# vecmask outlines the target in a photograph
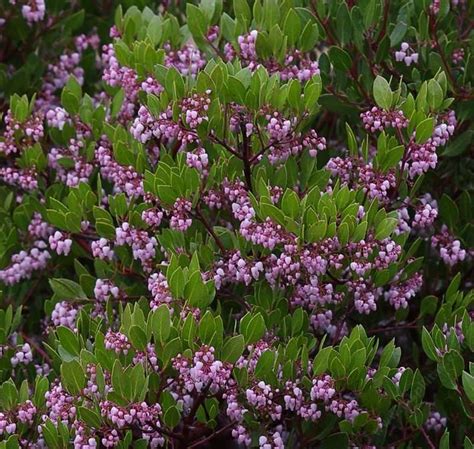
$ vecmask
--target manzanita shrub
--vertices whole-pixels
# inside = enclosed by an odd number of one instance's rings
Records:
[[[3,115],[0,142],[0,280],[2,287],[0,318],[0,448],[92,449],[97,448],[472,448],[474,423],[473,300],[474,214],[472,144],[474,115],[473,0],[250,1],[151,2],[0,0],[0,98]]]

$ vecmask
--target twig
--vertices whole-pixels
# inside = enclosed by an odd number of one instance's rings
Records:
[[[221,434],[227,431],[237,423],[235,421],[231,421],[223,427],[216,432],[200,440],[190,445],[187,449],[192,449],[200,446],[203,444],[207,443]]]
[[[235,156],[240,159],[242,159],[242,156],[235,150],[225,141],[219,138],[219,137],[212,133],[209,137],[217,143],[224,147],[225,149]]]
[[[380,42],[386,33],[389,12],[390,6],[390,0],[385,0],[384,5],[384,9],[383,22],[382,27],[378,36],[377,37],[376,42]]]
[[[51,365],[52,361],[48,354],[32,339],[29,337],[23,332],[21,332],[21,335],[23,339],[24,340],[37,351],[46,362]]]
[[[326,36],[330,45],[338,44],[338,40],[337,39],[332,32],[326,21],[321,18],[317,10],[317,6],[316,5],[317,1],[313,0],[310,4],[313,14],[317,20],[323,28],[326,34]]]
[[[377,333],[388,331],[394,331],[408,329],[415,329],[419,327],[419,325],[414,323],[406,323],[408,324],[391,326],[377,328],[368,330],[368,334]]]
[[[222,253],[225,253],[225,248],[222,242],[212,228],[212,227],[205,218],[200,209],[198,205],[195,211],[195,215],[204,226],[208,232],[214,239],[215,241]]]
[[[430,438],[423,427],[424,426],[420,426],[420,431],[424,437],[427,443],[430,448],[431,449],[436,449],[436,447],[433,442],[432,442]]]
[[[241,120],[240,127],[243,141],[242,144],[242,158],[244,166],[244,173],[246,181],[247,186],[249,191],[252,192],[251,168],[250,149],[250,145],[245,125]]]

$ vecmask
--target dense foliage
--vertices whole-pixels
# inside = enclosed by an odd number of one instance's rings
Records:
[[[130,1],[0,0],[0,285],[0,448],[261,448],[473,448],[474,418],[474,293],[472,289],[474,245],[473,149],[474,115],[474,2],[470,0],[282,0],[174,2]]]

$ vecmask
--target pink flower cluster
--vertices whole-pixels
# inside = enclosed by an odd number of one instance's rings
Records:
[[[18,424],[22,424],[33,425],[33,420],[36,414],[37,410],[33,403],[29,400],[26,401],[17,405],[14,409],[4,413],[0,411],[0,435],[11,434],[15,434]]]
[[[57,63],[48,65],[46,73],[43,79],[43,83],[35,106],[42,111],[47,111],[58,106],[59,100],[56,94],[57,90],[63,88],[72,74],[81,86],[84,80],[84,69],[79,65],[81,61],[83,51],[89,48],[97,50],[99,43],[99,37],[94,31],[89,35],[80,35],[75,38],[75,43],[76,51],[65,51],[60,57]]]
[[[255,71],[258,67],[263,66],[268,70],[270,74],[278,73],[282,80],[287,81],[292,79],[296,79],[302,82],[306,82],[314,76],[320,73],[319,67],[317,61],[312,60],[310,55],[303,53],[297,49],[289,51],[285,56],[284,62],[280,64],[275,58],[263,60],[257,55],[256,44],[258,34],[258,30],[251,30],[250,32],[237,38],[237,45],[235,48],[231,43],[227,43],[224,48],[224,53],[227,60],[231,61],[238,56],[239,60],[243,66]]]
[[[369,198],[377,198],[383,205],[389,201],[389,194],[391,189],[396,187],[396,178],[393,170],[384,173],[375,169],[372,162],[365,163],[361,158],[352,158],[348,157],[344,158],[339,157],[335,157],[330,159],[326,166],[333,176],[340,178],[341,182],[348,184],[352,188],[361,188],[368,194]]]
[[[118,428],[135,427],[139,431],[141,438],[145,439],[151,449],[155,449],[164,444],[164,439],[160,432],[162,411],[160,405],[157,403],[150,405],[145,402],[135,403],[125,407],[117,405],[112,402],[107,400],[100,403],[100,407],[101,415]],[[105,447],[114,447],[120,440],[116,431],[112,429],[108,436],[100,440]]]
[[[93,257],[98,258],[104,260],[112,260],[114,256],[114,252],[112,248],[112,243],[103,237],[98,240],[91,242],[91,249]]]
[[[255,216],[255,212],[251,204],[245,184],[242,181],[238,180],[232,182],[225,179],[223,183],[223,189],[225,198],[231,202],[232,213],[237,220],[242,221],[245,219],[251,219]]]
[[[446,427],[447,421],[446,417],[443,417],[439,412],[435,411],[431,412],[425,424],[425,425],[427,429],[436,432],[440,432]]]
[[[423,276],[419,273],[415,273],[412,277],[403,282],[400,282],[392,284],[389,290],[384,293],[386,300],[397,310],[401,308],[406,309],[408,306],[408,301],[415,296],[417,292],[421,289],[423,282]]]
[[[184,115],[184,119],[186,124],[192,129],[196,128],[203,122],[208,120],[207,116],[207,112],[209,108],[211,101],[209,96],[212,91],[208,90],[203,94],[199,94],[195,93],[190,97],[183,99],[181,103],[181,109]]]
[[[105,348],[113,351],[117,354],[126,354],[130,351],[131,345],[126,335],[122,333],[118,332],[114,332],[109,329],[105,336]]]
[[[431,243],[432,247],[438,251],[442,260],[445,264],[449,266],[453,266],[465,259],[467,254],[465,249],[462,248],[460,240],[454,238],[446,226],[443,226],[440,233],[433,235],[431,239]]]
[[[416,64],[418,62],[418,58],[419,56],[417,52],[415,52],[407,42],[402,42],[400,49],[400,50],[395,52],[395,57],[396,61],[400,62],[404,62],[409,67],[412,63]]]
[[[27,365],[33,361],[33,356],[31,348],[29,343],[25,343],[16,349],[15,354],[11,357],[10,361],[13,367],[15,367],[18,365]]]
[[[364,125],[364,128],[372,133],[377,131],[381,131],[389,127],[402,129],[408,126],[408,119],[406,119],[402,111],[398,110],[390,111],[385,111],[375,106],[360,115]]]
[[[97,300],[102,302],[106,301],[111,297],[115,298],[115,299],[119,298],[121,293],[119,289],[112,281],[104,279],[97,279],[94,289],[94,295]]]
[[[21,10],[23,18],[25,19],[29,26],[32,26],[36,22],[44,20],[46,9],[45,0],[22,0]],[[17,0],[9,0],[10,5],[16,5]]]
[[[142,176],[131,166],[124,166],[116,162],[110,149],[107,141],[103,140],[96,150],[95,154],[98,164],[99,162],[101,176],[112,183],[113,183],[115,192],[123,192],[128,196],[132,197],[134,196],[138,197],[143,195],[144,193]]]
[[[205,176],[208,172],[207,167],[208,169],[209,162],[208,155],[204,148],[198,148],[191,152],[186,152],[186,162],[189,167],[197,169],[200,172]]]
[[[179,125],[173,121],[171,111],[162,112],[156,119],[145,106],[140,106],[137,116],[130,127],[130,131],[134,138],[142,143],[146,143],[153,137],[167,141],[172,141],[176,139],[181,135]]]
[[[296,238],[285,230],[283,229],[281,225],[274,223],[268,216],[264,223],[259,223],[246,219],[241,222],[240,229],[241,235],[248,241],[256,245],[261,245],[266,248],[273,250],[277,244],[280,245],[285,245],[285,249],[291,252],[296,249]]]
[[[4,118],[5,128],[3,131],[3,138],[0,142],[0,153],[7,155],[20,153],[25,148],[40,140],[44,135],[43,117],[41,113],[34,113],[27,118],[22,124],[13,116],[13,112],[9,109]]]
[[[165,44],[164,47],[166,53],[165,60],[165,65],[169,67],[175,67],[183,76],[196,76],[198,72],[204,68],[206,64],[206,59],[199,49],[193,43],[188,43],[178,50],[172,49],[171,44]]]
[[[50,318],[52,326],[55,327],[64,326],[74,330],[76,329],[76,321],[80,308],[79,306],[75,306],[73,303],[65,301],[60,302],[56,303]]]
[[[150,237],[146,231],[134,228],[128,222],[124,222],[120,227],[116,228],[116,235],[115,244],[118,246],[127,245],[131,247],[134,259],[140,261],[145,270],[151,270],[152,262],[156,252],[157,241],[155,237]]]
[[[215,394],[220,391],[225,391],[231,380],[231,365],[217,360],[214,355],[214,347],[202,346],[199,350],[195,352],[192,360],[179,354],[173,359],[172,364],[177,373],[177,377],[175,381],[170,383],[169,389],[175,399],[184,406],[185,413],[192,407],[195,395],[203,392],[208,393]]]
[[[165,276],[161,273],[153,273],[148,279],[148,289],[152,296],[150,303],[150,309],[155,310],[162,304],[167,304],[171,303],[173,299],[171,293],[169,289],[167,280]]]
[[[51,250],[55,251],[59,255],[63,255],[67,256],[71,249],[72,244],[72,240],[63,233],[59,231],[57,231],[49,237],[49,243]]]
[[[70,187],[74,187],[78,185],[82,182],[87,183],[91,174],[92,174],[94,167],[82,153],[84,150],[84,142],[81,140],[71,139],[67,148],[52,148],[48,155],[48,166],[55,170],[57,179],[64,183]],[[74,166],[66,168],[63,164],[64,160],[70,160]]]
[[[48,261],[51,256],[44,241],[39,240],[34,242],[33,246],[28,250],[23,250],[11,257],[11,262],[9,266],[0,270],[0,280],[7,285],[12,285],[17,283],[24,279],[30,279],[34,271],[42,270],[46,268]]]
[[[170,228],[178,231],[185,232],[192,224],[192,219],[190,215],[192,208],[192,203],[188,200],[184,198],[178,198],[174,204],[171,211]]]
[[[377,309],[377,302],[383,289],[374,287],[370,282],[368,282],[361,277],[357,280],[348,282],[348,286],[349,292],[353,295],[354,301],[354,305],[357,311],[362,314],[369,314]]]
[[[6,184],[27,191],[35,191],[38,187],[38,183],[36,171],[33,169],[18,169],[10,167],[0,167],[0,180]]]
[[[70,117],[66,110],[61,107],[57,106],[52,109],[49,109],[46,113],[46,117],[47,123],[49,127],[56,128],[62,131],[66,124],[70,122]]]

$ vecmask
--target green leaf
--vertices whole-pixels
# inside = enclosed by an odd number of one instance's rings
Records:
[[[356,228],[352,237],[352,241],[357,242],[358,242],[363,239],[365,239],[368,226],[368,222],[366,221],[362,221],[362,222],[358,224]]]
[[[376,102],[378,106],[388,111],[391,107],[393,95],[389,84],[386,79],[380,76],[377,76],[374,82],[373,87],[373,95]]]
[[[288,44],[291,46],[295,44],[300,36],[301,32],[301,21],[299,16],[294,9],[290,9],[288,12],[284,22],[283,28],[283,32],[288,36]]]
[[[455,382],[452,378],[448,371],[445,367],[443,363],[437,365],[437,373],[442,385],[446,388],[452,390],[456,390],[457,386]]]
[[[196,6],[190,3],[186,3],[186,11],[188,27],[193,36],[196,41],[201,41],[205,37],[208,27],[208,22],[206,17],[200,9]]]
[[[407,23],[404,21],[398,21],[395,26],[390,35],[390,43],[391,47],[393,47],[400,43],[405,35],[407,31],[408,27]]]
[[[130,327],[129,333],[130,341],[131,341],[133,345],[137,350],[144,351],[146,348],[148,342],[147,339],[146,335],[143,329],[138,326],[134,325]]]
[[[267,350],[260,356],[255,369],[255,375],[257,379],[267,379],[268,373],[272,373],[274,370],[274,365],[276,356],[275,352],[271,351],[272,350]]]
[[[284,213],[294,219],[297,217],[299,210],[299,199],[297,194],[291,189],[287,189],[284,194],[282,200],[282,209]]]
[[[402,158],[405,150],[405,146],[400,145],[393,148],[386,152],[384,156],[383,161],[381,161],[381,167],[384,172],[398,165]]]
[[[444,97],[442,88],[438,82],[434,79],[428,80],[427,100],[431,110],[435,111],[440,108],[443,102],[443,97]]]
[[[352,129],[348,123],[346,122],[345,124],[347,136],[348,147],[351,155],[356,156],[358,156],[358,146],[356,138],[354,133]]]
[[[236,18],[243,18],[246,23],[249,23],[252,17],[252,14],[249,6],[247,1],[245,0],[233,0],[233,5],[234,13]]]
[[[152,329],[155,340],[162,343],[166,342],[170,334],[171,330],[171,321],[169,308],[166,304],[162,304],[158,309],[153,312],[152,317]]]
[[[443,364],[452,381],[456,382],[458,378],[461,374],[464,367],[464,360],[458,351],[454,350],[450,350],[444,355],[443,360]]]
[[[256,314],[256,315],[252,317],[247,327],[243,332],[246,344],[254,343],[260,339],[261,339],[265,332],[265,322],[263,317],[260,312]]]
[[[410,393],[410,398],[412,402],[416,405],[420,404],[423,399],[425,392],[425,382],[419,370],[417,369],[414,374],[411,388]]]
[[[338,47],[334,46],[329,49],[328,55],[329,53],[329,58],[331,62],[336,69],[345,71],[351,69],[352,63],[351,56],[344,50]]]
[[[416,130],[416,143],[421,144],[425,143],[428,139],[432,136],[434,128],[434,119],[430,117],[424,120],[417,125]]]
[[[443,156],[451,157],[455,157],[460,155],[464,153],[468,149],[472,143],[474,135],[474,131],[469,130],[458,136],[453,140],[449,142],[447,146],[445,151],[443,152]]]
[[[147,36],[150,40],[153,46],[157,45],[160,42],[162,35],[163,26],[161,17],[159,16],[154,15],[151,19],[148,25],[147,32]]]
[[[230,338],[226,341],[222,349],[222,360],[233,364],[237,361],[242,354],[245,348],[245,343],[243,335],[238,335]]]
[[[334,350],[330,347],[326,347],[319,350],[319,351],[315,357],[313,363],[313,375],[318,375],[323,373],[328,370],[329,357],[331,353]]]
[[[87,299],[87,297],[83,290],[81,286],[75,282],[68,279],[50,279],[49,283],[53,291],[58,298],[59,299],[72,300],[76,300]]]
[[[164,414],[164,421],[165,425],[171,429],[172,429],[177,426],[181,419],[181,415],[177,407],[176,406],[172,406],[168,408]]]
[[[349,441],[348,440],[348,435],[345,433],[335,433],[325,438],[318,447],[321,449],[344,449],[348,448]]]
[[[46,423],[42,425],[42,433],[48,448],[53,449],[59,449],[62,447],[59,440],[58,430],[57,429],[50,419],[47,419]]]
[[[59,326],[56,331],[61,345],[69,354],[73,355],[78,356],[80,352],[80,347],[78,339],[76,334],[70,329],[64,326]]]
[[[447,429],[446,429],[443,435],[440,440],[439,447],[439,449],[449,449],[450,447],[450,434]]]
[[[85,386],[86,382],[84,371],[82,367],[78,361],[74,360],[68,362],[63,362],[61,366],[61,375],[62,383],[70,394],[75,395],[79,394]]]
[[[319,29],[317,24],[308,21],[304,27],[302,32],[299,38],[299,42],[298,47],[300,50],[304,52],[312,50],[317,43],[319,38]]]
[[[78,410],[81,420],[85,421],[87,425],[93,428],[98,429],[101,427],[101,420],[98,414],[93,410],[89,408],[83,407],[79,407]]]
[[[376,233],[375,238],[378,240],[382,240],[390,236],[396,227],[398,223],[398,220],[394,218],[387,217],[379,223],[376,227]]]
[[[336,30],[339,37],[340,42],[344,45],[348,43],[352,36],[352,22],[348,7],[346,2],[341,2],[337,12],[336,19],[337,26]]]
[[[447,195],[443,194],[441,198],[439,207],[440,211],[440,215],[445,223],[446,223],[450,229],[455,229],[455,225],[459,222],[459,214],[460,216],[459,210],[455,202]]]
[[[438,356],[437,354],[435,345],[433,340],[430,334],[425,327],[423,327],[422,334],[422,345],[424,350],[427,355],[431,360],[436,361],[438,360]]]
[[[181,339],[178,337],[167,342],[163,350],[162,356],[163,364],[167,365],[172,358],[182,351],[182,346]]]
[[[196,271],[191,275],[186,284],[184,294],[185,298],[187,298],[190,306],[203,308],[209,305],[213,301],[213,296],[210,292],[208,287],[209,283],[205,284],[202,278],[200,271]]]
[[[472,403],[474,403],[474,376],[463,370],[462,375],[462,382],[463,388],[466,394],[466,395],[471,402]]]

